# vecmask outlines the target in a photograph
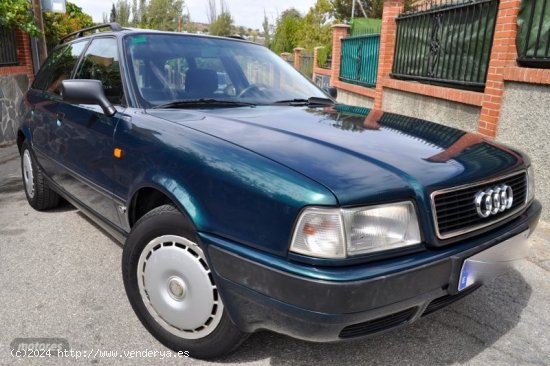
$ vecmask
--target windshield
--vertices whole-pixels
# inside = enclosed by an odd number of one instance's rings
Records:
[[[258,105],[275,103],[282,100],[307,99],[313,97],[328,98],[323,92],[286,62],[265,47],[245,42],[206,37],[189,36],[178,34],[138,34],[125,37],[125,46],[130,73],[134,87],[137,92],[140,104],[147,108],[169,104],[175,102],[209,99],[247,103]]]

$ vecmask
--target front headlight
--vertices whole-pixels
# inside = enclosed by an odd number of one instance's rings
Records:
[[[527,203],[531,202],[534,199],[535,195],[535,176],[534,169],[533,165],[530,165],[527,171],[527,179],[528,183],[527,192]]]
[[[411,202],[398,203],[351,209],[307,208],[299,218],[291,244],[290,251],[310,256],[325,258],[340,258],[404,247],[421,243],[420,232],[416,213]]]

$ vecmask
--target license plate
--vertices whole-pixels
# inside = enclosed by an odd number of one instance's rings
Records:
[[[483,283],[505,272],[517,262],[527,257],[529,248],[528,240],[529,230],[525,231],[494,246],[470,257],[464,261],[459,278],[458,291],[462,291],[476,283]]]

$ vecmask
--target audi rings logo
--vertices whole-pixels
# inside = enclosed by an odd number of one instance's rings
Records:
[[[511,208],[513,201],[513,192],[511,187],[507,185],[500,185],[498,186],[484,190],[477,193],[474,200],[477,212],[480,217],[485,218],[505,211]]]

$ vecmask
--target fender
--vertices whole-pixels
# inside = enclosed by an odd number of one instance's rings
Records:
[[[169,198],[188,219],[197,231],[206,225],[205,219],[202,208],[197,200],[189,193],[188,189],[181,184],[176,178],[165,172],[155,171],[150,171],[137,178],[132,187],[127,202],[127,210],[125,219],[129,226],[129,213],[135,203],[134,200],[138,192],[144,188],[152,188],[162,193]]]

